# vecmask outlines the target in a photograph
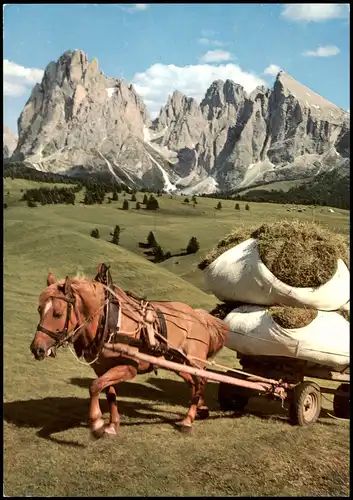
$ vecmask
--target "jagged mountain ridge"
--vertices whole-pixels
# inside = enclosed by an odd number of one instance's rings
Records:
[[[171,190],[179,189],[188,194],[245,187],[271,181],[310,177],[324,171],[339,168],[342,158],[349,158],[350,152],[349,138],[350,134],[349,114],[299,83],[287,74],[280,71],[272,90],[259,86],[249,96],[241,86],[229,80],[213,82],[200,103],[176,90],[169,98],[157,119],[150,123],[145,105],[132,86],[121,80],[107,77],[99,71],[97,59],[90,62],[82,51],[66,51],[57,62],[48,64],[41,84],[36,84],[19,120],[19,141],[13,156],[14,160],[25,160],[38,169],[58,172],[70,175],[87,175],[95,171],[105,171],[120,181],[132,186]]]
[[[5,159],[11,157],[11,156],[15,149],[17,144],[18,138],[8,127],[4,126],[3,133],[3,158]]]

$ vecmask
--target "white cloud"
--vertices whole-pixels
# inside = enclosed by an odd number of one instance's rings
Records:
[[[345,18],[349,16],[349,4],[288,4],[284,6],[281,14],[284,18],[295,21],[305,21],[320,22],[332,19]]]
[[[211,50],[207,52],[200,58],[200,62],[209,63],[211,63],[229,61],[232,59],[230,52],[221,50]]]
[[[199,38],[198,41],[201,45],[206,45],[222,47],[222,46],[226,45],[226,43],[221,41],[202,37],[203,38]]]
[[[278,66],[279,65],[271,64],[264,70],[264,74],[267,75],[276,76],[279,72],[282,69]]]
[[[3,64],[4,86],[4,94],[10,96],[20,96],[29,92],[34,85],[42,80],[44,72],[43,70],[36,68],[28,68],[24,67],[6,59],[4,59]]]
[[[222,65],[200,64],[181,67],[173,65],[154,64],[145,71],[134,75],[132,82],[137,92],[142,97],[148,108],[152,119],[157,116],[161,108],[166,104],[168,96],[172,94],[174,90],[178,90],[187,96],[195,98],[199,102],[202,100],[208,87],[216,80],[220,79],[224,81],[229,79],[243,86],[246,91],[250,92],[260,85],[266,85],[265,81],[255,74],[244,70],[236,64],[229,63]]]
[[[214,30],[210,29],[202,29],[201,32],[202,36],[206,37],[210,37],[215,35],[217,33]]]
[[[150,6],[147,4],[135,4],[130,7],[121,6],[121,9],[125,11],[126,12],[131,13],[140,12],[145,10]]]
[[[303,52],[302,55],[306,56],[321,57],[329,57],[334,56],[340,53],[340,49],[338,47],[334,46],[326,45],[328,46],[320,46],[315,50],[308,50]]]

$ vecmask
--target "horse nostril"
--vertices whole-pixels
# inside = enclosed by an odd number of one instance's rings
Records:
[[[45,350],[39,347],[38,349],[37,347],[37,354],[40,356],[44,356],[45,352]]]

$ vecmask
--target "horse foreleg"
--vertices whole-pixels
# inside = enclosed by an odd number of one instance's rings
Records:
[[[92,435],[97,438],[101,437],[105,432],[108,434],[116,434],[116,430],[109,426],[108,431],[106,432],[99,403],[99,397],[101,392],[106,388],[114,385],[120,382],[134,378],[137,372],[135,367],[128,365],[120,365],[110,369],[102,376],[93,381],[90,388],[90,399],[89,422]],[[119,420],[119,416],[115,397],[114,400],[114,404],[116,408],[116,413],[117,421]],[[109,396],[112,401],[113,397]],[[111,416],[111,424],[112,422],[112,414]],[[115,389],[113,395],[115,396]]]
[[[109,425],[105,428],[105,432],[109,434],[116,434],[118,428],[120,423],[120,417],[118,412],[116,396],[116,392],[114,386],[110,386],[109,388],[106,388],[106,396],[109,408],[110,416]]]

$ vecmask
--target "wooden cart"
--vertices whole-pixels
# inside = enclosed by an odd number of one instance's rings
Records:
[[[288,358],[279,358],[256,356],[240,356],[240,363],[243,370],[230,369],[225,372],[209,369],[200,369],[192,366],[171,361],[139,352],[129,347],[111,343],[105,345],[105,347],[134,358],[171,371],[189,373],[219,384],[218,400],[222,410],[243,410],[247,404],[250,397],[256,394],[288,402],[290,421],[294,424],[302,426],[309,426],[316,422],[321,410],[321,393],[334,394],[334,413],[339,418],[349,418],[350,404],[350,383],[349,366],[341,372],[335,372],[326,367]],[[305,380],[306,377],[342,382],[338,389],[322,388],[316,382]]]

